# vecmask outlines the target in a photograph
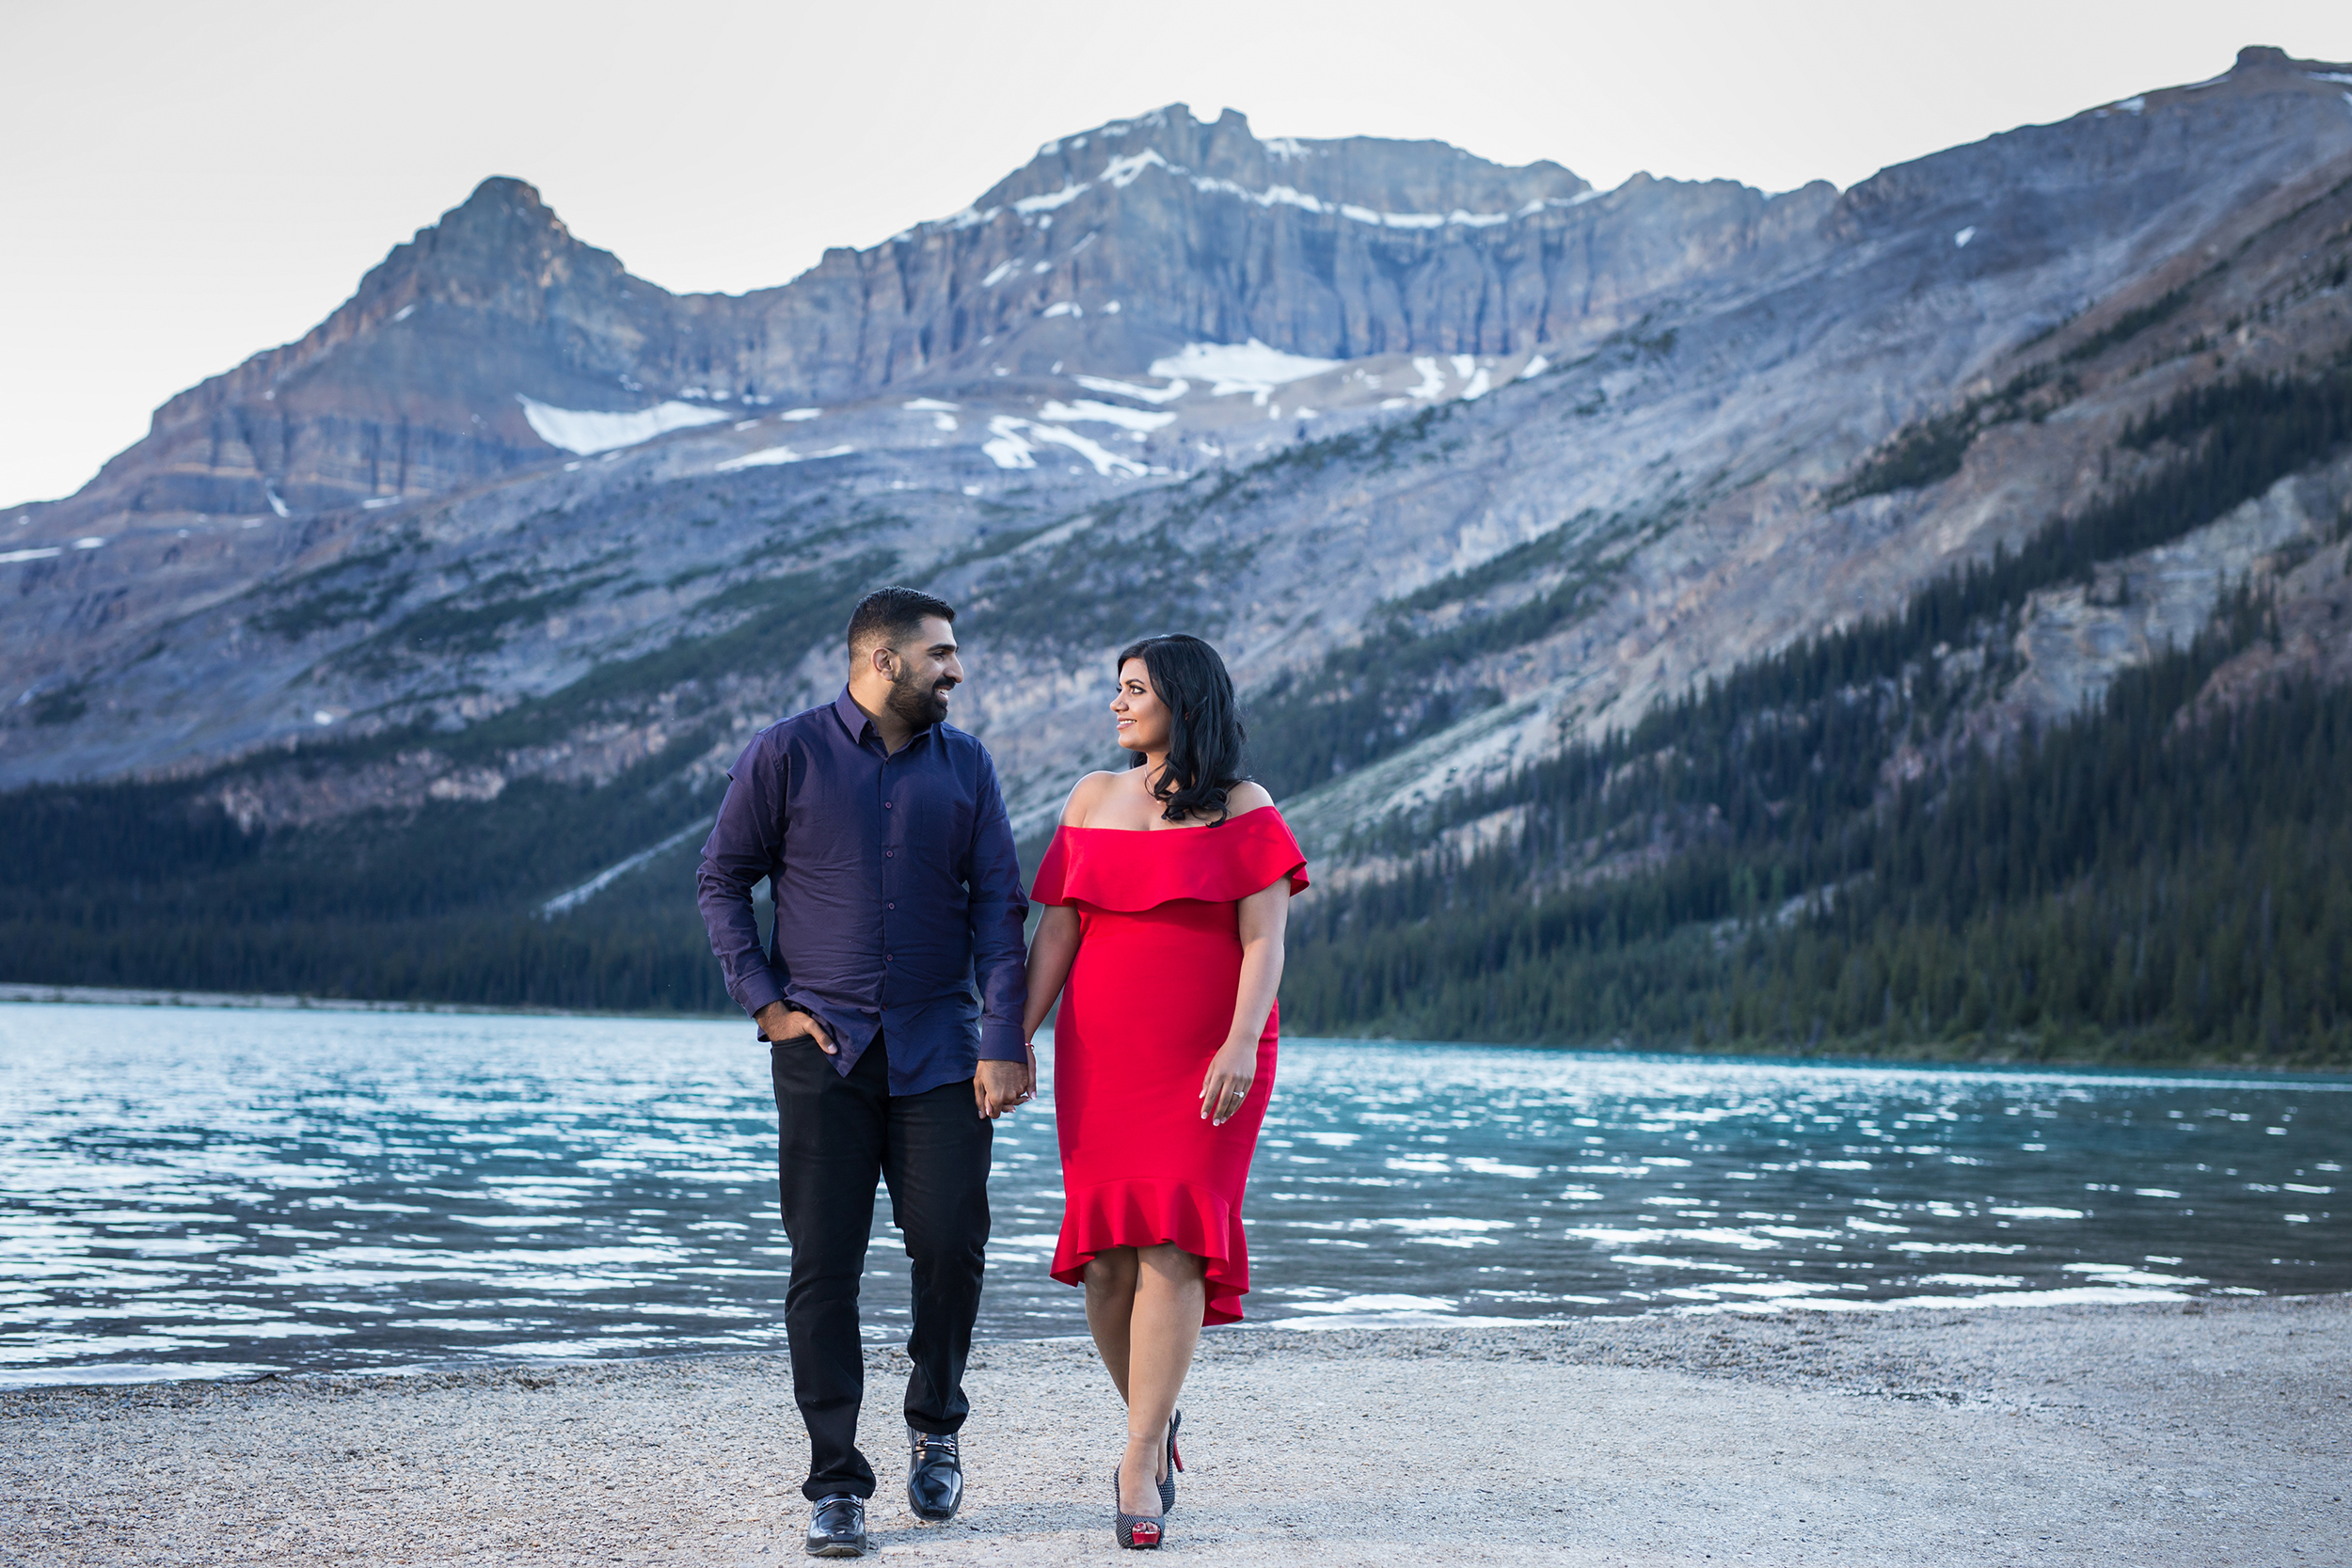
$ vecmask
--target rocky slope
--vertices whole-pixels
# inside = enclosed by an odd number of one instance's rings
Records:
[[[1133,372],[1188,343],[1264,341],[1302,355],[1340,358],[1410,353],[1505,355],[1620,325],[1629,301],[1735,258],[1819,212],[1826,186],[1775,203],[1730,183],[1683,187],[1639,180],[1581,214],[1600,195],[1554,165],[1506,170],[1436,143],[1256,141],[1237,113],[1204,126],[1177,106],[1047,145],[1030,164],[950,219],[919,225],[871,251],[835,250],[793,284],[739,296],[668,294],[573,237],[526,183],[495,178],[368,275],[352,299],[310,335],[194,388],[157,410],[150,437],[123,453],[77,501],[74,515],[301,510],[428,494],[544,461],[564,420],[531,418],[531,406],[646,416],[630,430],[1005,372],[1043,372],[1059,361]]]
[[[830,689],[842,606],[878,579],[919,580],[960,598],[976,676],[960,714],[997,752],[1025,829],[1045,822],[1076,768],[1100,757],[1106,654],[1132,633],[1182,624],[1217,639],[1257,703],[1262,756],[1320,850],[1391,812],[1500,777],[1804,635],[1898,610],[1925,584],[2160,470],[2170,448],[2132,445],[2132,421],[2190,389],[2335,363],[2352,339],[2344,271],[2352,194],[2352,69],[2249,48],[2230,71],[1893,167],[1844,193],[1634,180],[1604,194],[1551,164],[1504,169],[1437,144],[1258,141],[1235,114],[1205,125],[1178,106],[1057,141],[968,209],[745,296],[671,296],[571,236],[526,184],[497,179],[389,257],[316,332],[181,395],[77,497],[0,513],[0,782],[179,778],[249,826],[297,827],[500,797],[519,781],[684,787],[675,803],[580,849],[588,872],[683,829],[747,729]],[[2272,665],[2341,666],[2342,468],[2317,466],[2240,515],[2037,595],[2018,635],[2026,676],[1987,698],[1979,734],[2061,712],[2204,621],[2232,579],[2261,567],[2290,602]]]

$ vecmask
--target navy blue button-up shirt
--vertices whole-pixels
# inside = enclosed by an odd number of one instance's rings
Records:
[[[891,1093],[908,1095],[974,1076],[977,1058],[1025,1061],[1021,1027],[1025,992],[1023,933],[1027,906],[1009,821],[991,757],[977,738],[942,721],[918,731],[898,753],[886,753],[877,728],[845,690],[834,703],[801,712],[760,732],[737,760],[698,873],[699,901],[729,994],[751,1015],[779,999],[819,1019],[839,1049],[834,1066],[846,1076],[880,1030],[887,1040]],[[763,947],[751,895],[761,879],[770,881],[775,911],[771,941]]]

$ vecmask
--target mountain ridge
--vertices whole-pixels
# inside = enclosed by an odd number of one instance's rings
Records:
[[[200,421],[211,470],[240,474],[227,493],[188,488],[193,463],[167,456],[162,467],[182,492],[123,496],[126,510],[241,511],[277,504],[317,506],[444,488],[545,459],[545,450],[506,401],[467,382],[503,334],[469,318],[458,327],[469,357],[445,356],[429,370],[455,397],[408,396],[411,407],[377,407],[376,387],[403,380],[398,363],[358,362],[315,419],[360,426],[347,436],[323,432],[335,464],[281,481],[297,416],[277,406],[281,382],[423,310],[410,335],[428,331],[437,306],[561,341],[501,367],[515,390],[545,403],[627,410],[663,396],[757,407],[780,399],[822,400],[922,382],[1018,325],[1043,341],[1013,360],[1038,369],[1079,348],[1105,348],[1107,369],[1136,372],[1187,341],[1263,339],[1299,354],[1514,352],[1541,323],[1417,322],[1391,290],[1284,326],[1232,299],[1173,287],[1149,290],[1175,319],[1086,325],[1081,298],[1095,283],[1093,263],[1051,256],[1050,230],[1154,174],[1128,209],[1155,194],[1257,209],[1263,223],[1319,218],[1343,234],[1368,214],[1385,245],[1424,250],[1460,216],[1474,230],[1527,217],[1524,198],[1564,204],[1603,195],[1552,164],[1508,170],[1436,143],[1285,142],[1289,154],[1270,160],[1236,113],[1205,127],[1174,106],[1057,142],[959,215],[916,226],[864,252],[837,247],[790,283],[737,294],[675,294],[628,274],[612,254],[577,242],[526,182],[495,177],[369,272],[353,298],[312,332],[167,401],[147,438],[110,462],[89,488],[49,508],[84,513],[132,480],[152,444]],[[1353,182],[1379,149],[1434,166],[1382,193]],[[1223,232],[1193,245],[1248,259],[1282,235]],[[1637,178],[1613,194],[1623,206],[1655,206],[1683,188]],[[1358,208],[1353,198],[1429,201],[1435,212]],[[1148,144],[1123,160],[1102,148],[1104,137]],[[1274,183],[1269,161],[1325,195]],[[1763,200],[1757,194],[1720,182],[1691,191]],[[1168,225],[1145,213],[1141,238],[1164,240]],[[1220,173],[1171,164],[1162,143]],[[1018,260],[1024,278],[1008,290],[997,274]],[[1042,311],[1080,304],[1057,325]],[[1334,266],[1367,264],[1361,245]],[[1507,203],[1502,210],[1464,211],[1481,200]],[[444,250],[469,267],[437,266]],[[26,513],[0,511],[0,529]],[[1233,172],[1269,184],[1237,185]],[[1580,310],[1607,303],[1588,293]]]
[[[2324,413],[2352,331],[2343,265],[2352,220],[2352,71],[2249,48],[2232,71],[1895,166],[1840,194],[1633,180],[1600,193],[1556,165],[1504,169],[1435,144],[1259,142],[1237,114],[1203,124],[1177,106],[1053,142],[969,208],[749,295],[670,296],[575,239],[520,182],[493,182],[385,262],[319,333],[310,359],[251,360],[153,447],[71,502],[0,513],[18,611],[0,631],[0,664],[20,693],[0,715],[0,781],[149,779],[183,811],[220,813],[267,858],[391,844],[457,813],[495,840],[559,800],[595,823],[569,851],[517,860],[490,903],[529,910],[629,863],[564,920],[640,907],[682,850],[632,860],[690,823],[749,729],[833,689],[838,616],[860,584],[903,576],[955,597],[976,675],[957,717],[991,744],[1025,832],[1048,822],[1073,770],[1100,752],[1099,662],[1136,630],[1181,623],[1219,640],[1251,705],[1260,766],[1330,876],[1332,910],[1375,911],[1348,891],[1474,859],[1535,821],[1526,801],[1459,818],[1705,687],[1902,619],[1965,579],[1946,651],[1922,643],[1844,696],[1765,686],[1792,716],[1891,703],[1874,680],[1964,692],[1855,746],[1840,813],[1996,758],[2170,657],[2257,582],[2280,630],[2206,670],[2218,702],[2340,669],[2344,464]],[[1597,836],[1556,882],[1495,893],[1507,900],[1699,865],[1716,831],[1677,805],[1641,847]],[[400,420],[449,483],[424,493],[361,463]],[[2129,502],[2106,554],[2049,543]],[[2277,460],[2197,469],[2236,430]],[[184,510],[196,494],[238,499],[243,516]],[[2131,501],[2169,483],[2193,507]],[[1798,854],[1767,832],[1740,854]]]

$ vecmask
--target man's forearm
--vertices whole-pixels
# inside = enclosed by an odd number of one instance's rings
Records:
[[[784,989],[764,959],[756,959],[739,973],[729,975],[726,982],[729,993],[749,1017],[757,1018],[767,1007],[785,1003]]]
[[[782,999],[784,992],[766,958],[759,936],[757,917],[748,890],[728,885],[728,879],[705,872],[699,900],[713,953],[721,962],[723,982],[729,994],[749,1016],[755,1017],[766,1006]]]
[[[971,894],[969,915],[975,974],[979,983],[983,1011],[979,1053],[980,1059],[1026,1063],[1027,1055],[1021,1025],[1026,988],[1024,931],[1028,907],[1011,830],[991,764],[977,814],[967,885]]]
[[[992,983],[984,998],[978,1052],[979,1059],[1025,1063],[1027,1054],[1019,1002],[1008,1003],[998,992],[1001,988]]]
[[[1025,958],[1020,932],[1026,914],[1025,899],[1016,906],[1009,901],[993,901],[973,910],[972,927],[975,975],[979,987],[982,1013],[979,1056],[984,1060],[1026,1062],[1022,1019],[1026,992]]]
[[[773,880],[780,859],[787,774],[777,756],[756,737],[728,771],[729,782],[711,832],[704,846],[697,876],[698,904],[729,995],[751,1016],[781,998],[784,990],[769,965],[752,896],[760,880]]]

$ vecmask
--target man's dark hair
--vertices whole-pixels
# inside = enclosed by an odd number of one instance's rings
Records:
[[[896,647],[920,632],[922,620],[933,616],[953,623],[957,612],[951,605],[933,595],[905,586],[890,585],[871,591],[858,603],[850,619],[845,638],[851,667],[876,645]]]

